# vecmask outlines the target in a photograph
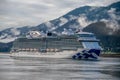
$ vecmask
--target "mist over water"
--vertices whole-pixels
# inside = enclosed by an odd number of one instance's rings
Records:
[[[9,54],[0,54],[0,80],[120,80],[120,59],[118,58],[101,58],[97,61],[81,60],[63,59],[49,59],[45,58],[39,59],[12,59],[10,56],[9,58]]]

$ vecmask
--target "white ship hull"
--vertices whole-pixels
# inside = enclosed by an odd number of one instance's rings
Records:
[[[48,52],[44,53],[36,52],[17,52],[11,53],[11,55],[9,56],[14,57],[18,57],[16,58],[21,57],[26,57],[30,58],[28,57],[32,58],[30,57],[41,58],[73,58],[71,57],[77,53],[77,51],[63,51],[61,52]]]
[[[90,50],[82,49],[84,50],[80,49],[82,50],[72,51],[67,51],[69,50],[58,52],[48,52],[42,53],[44,52],[40,53],[42,52],[21,52],[23,51],[19,52],[15,52],[11,53],[11,55],[10,56],[14,58],[66,58],[81,59],[98,59],[99,56],[101,52],[101,50],[97,49],[88,49]]]

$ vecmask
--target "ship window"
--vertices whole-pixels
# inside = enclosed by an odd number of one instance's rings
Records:
[[[94,35],[92,34],[79,34],[79,37],[94,37]]]
[[[92,48],[97,49],[101,49],[101,48],[98,43],[99,42],[82,42],[82,43],[84,47],[84,48],[91,49]]]

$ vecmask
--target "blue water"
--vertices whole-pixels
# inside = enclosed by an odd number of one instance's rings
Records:
[[[0,80],[120,80],[120,59],[118,58],[101,58],[97,61],[80,60],[64,59],[30,59],[11,59],[13,58],[9,57],[9,54],[0,54]]]

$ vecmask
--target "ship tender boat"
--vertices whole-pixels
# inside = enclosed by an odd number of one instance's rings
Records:
[[[72,33],[68,34],[68,32],[64,32],[64,30],[61,34],[57,34],[49,32],[46,34],[42,34],[41,32],[35,31],[31,31],[24,37],[19,38],[14,41],[13,46],[11,50],[11,55],[9,56],[17,58],[18,57],[26,57],[47,58],[65,58],[82,59],[98,59],[98,57],[100,54],[101,50],[101,46],[99,45],[99,41],[95,36],[93,33],[83,32]]]

